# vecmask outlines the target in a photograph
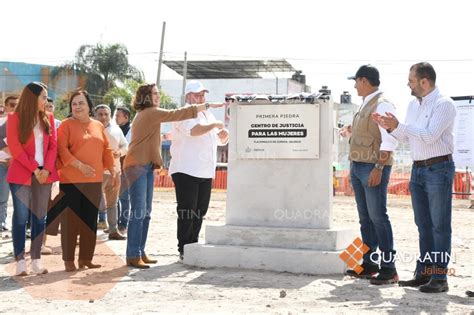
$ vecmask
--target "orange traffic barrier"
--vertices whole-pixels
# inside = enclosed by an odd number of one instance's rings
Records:
[[[174,188],[174,184],[172,178],[168,174],[168,169],[162,169],[160,170],[155,170],[154,187],[161,188]],[[227,189],[227,170],[217,170],[216,173],[214,181],[213,179],[212,188],[215,189]]]
[[[388,193],[394,195],[406,196],[410,195],[409,187],[410,173],[398,173],[391,173],[391,175],[388,187]],[[336,195],[354,196],[354,192],[350,180],[349,170],[340,170],[335,172],[336,180],[333,182],[337,183],[335,189]],[[467,183],[473,179],[469,177],[469,181],[466,182],[466,172],[457,172],[454,179],[453,188],[454,198],[459,199],[469,199]],[[170,176],[168,176],[168,170],[165,169],[155,171],[155,187],[164,188],[173,188],[174,184]],[[227,170],[217,170],[212,185],[212,189],[227,189]]]

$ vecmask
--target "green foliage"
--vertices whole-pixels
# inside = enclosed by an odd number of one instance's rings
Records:
[[[62,94],[64,95],[58,95],[54,101],[55,109],[54,115],[56,119],[62,120],[66,118],[69,114],[69,99],[67,94]]]
[[[160,91],[160,108],[167,109],[175,109],[179,106],[178,105],[177,103],[173,101],[171,97],[161,90]]]
[[[137,81],[129,79],[124,82],[123,86],[115,86],[108,90],[103,99],[104,103],[115,106],[119,105],[124,106],[131,107],[133,98],[137,89],[142,82]]]
[[[101,98],[112,89],[124,84],[128,80],[133,80],[138,82],[142,82],[144,78],[143,72],[128,63],[128,49],[122,44],[111,44],[105,45],[98,43],[94,45],[83,45],[77,50],[75,60],[67,63],[53,70],[51,74],[53,79],[63,73],[71,73],[82,76],[86,79],[84,88],[88,91],[95,104],[105,101]]]

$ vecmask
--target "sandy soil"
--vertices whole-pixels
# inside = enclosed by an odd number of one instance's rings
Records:
[[[103,264],[103,268],[69,273],[63,272],[59,238],[50,238],[47,243],[54,248],[53,255],[43,256],[44,264],[49,270],[49,274],[40,276],[10,277],[14,270],[11,239],[8,232],[0,242],[0,312],[13,313],[55,313],[59,312],[76,313],[139,313],[148,312],[179,313],[267,313],[277,314],[322,313],[439,313],[473,314],[474,298],[467,298],[464,293],[468,289],[474,289],[474,235],[473,231],[474,211],[467,209],[468,201],[455,200],[453,215],[453,252],[456,261],[450,265],[456,273],[449,278],[450,291],[446,294],[426,295],[414,289],[395,286],[370,286],[366,280],[357,280],[340,275],[328,276],[318,276],[251,270],[227,269],[203,269],[186,266],[177,262],[175,200],[174,191],[155,191],[153,219],[147,245],[148,253],[157,258],[160,262],[148,270],[141,271],[129,269],[124,266],[125,241],[108,241],[103,233],[99,231],[95,262]],[[409,198],[389,197],[389,212],[393,227],[397,250],[407,255],[417,253],[417,233]],[[358,229],[358,220],[352,197],[337,196],[334,201],[334,225]],[[226,192],[214,192],[205,224],[224,224]],[[414,262],[397,262],[397,268],[401,279],[411,278]],[[12,209],[9,205],[9,223]]]

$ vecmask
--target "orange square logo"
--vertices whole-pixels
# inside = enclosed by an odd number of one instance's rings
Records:
[[[363,267],[356,263],[363,258],[363,254],[367,253],[369,251],[369,247],[363,243],[361,239],[358,236],[339,256],[341,260],[345,262],[349,268],[353,269],[358,275],[363,271]]]

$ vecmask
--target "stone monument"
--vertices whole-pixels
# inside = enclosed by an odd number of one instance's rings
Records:
[[[184,249],[184,264],[202,267],[231,267],[315,274],[328,274],[343,273],[345,265],[338,255],[355,239],[356,231],[332,227],[332,164],[335,133],[334,129],[333,104],[329,91],[308,97],[292,99],[270,97],[266,99],[238,98],[230,106],[230,127],[226,224],[221,226],[206,225],[205,243],[187,244]]]

